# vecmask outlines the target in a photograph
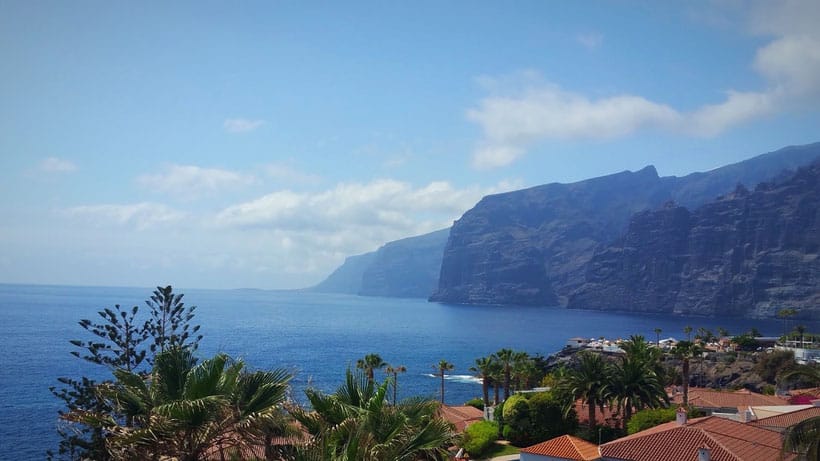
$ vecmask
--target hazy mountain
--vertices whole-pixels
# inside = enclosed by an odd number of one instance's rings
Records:
[[[316,291],[356,294],[373,296],[426,298],[437,286],[443,251],[450,229],[444,229],[427,234],[403,239],[387,243],[376,251],[347,258],[344,263],[322,282],[310,290]]]

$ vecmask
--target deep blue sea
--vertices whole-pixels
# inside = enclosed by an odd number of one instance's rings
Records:
[[[468,375],[474,360],[505,347],[545,356],[562,348],[568,338],[576,336],[617,338],[637,334],[655,339],[654,327],[663,329],[662,337],[682,337],[685,325],[715,329],[720,325],[734,334],[755,327],[766,335],[777,335],[783,330],[779,321],[721,320],[651,315],[632,315],[533,307],[465,306],[430,303],[420,299],[395,299],[280,291],[177,289],[185,295],[186,304],[197,306],[195,322],[201,324],[204,337],[198,354],[203,358],[220,351],[242,358],[254,369],[285,368],[294,372],[293,393],[297,400],[308,385],[332,392],[341,382],[346,368],[368,353],[377,353],[390,364],[407,366],[408,372],[399,376],[399,398],[414,395],[437,396],[439,381],[433,375],[433,365],[443,358],[456,365],[446,385],[446,401],[457,405],[481,394],[481,385]],[[97,310],[117,304],[124,306],[143,305],[153,289],[15,285],[0,285],[0,450],[6,459],[44,459],[46,449],[56,446],[55,426],[59,401],[48,392],[59,376],[108,378],[109,372],[71,357],[69,340],[89,338],[76,322],[84,318],[97,321]],[[808,324],[816,332],[820,325]]]

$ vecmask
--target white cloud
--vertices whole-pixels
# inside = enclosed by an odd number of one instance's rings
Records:
[[[63,211],[67,216],[87,219],[92,223],[98,225],[115,225],[132,227],[138,230],[143,230],[169,224],[173,224],[182,220],[186,217],[185,213],[173,209],[165,205],[147,202],[132,204],[113,204],[89,205],[73,207]]]
[[[815,105],[820,98],[820,16],[820,1],[759,2],[750,16],[752,31],[773,36],[772,40],[757,50],[753,68],[766,79],[766,86],[756,91],[741,91],[726,89],[724,101],[704,105],[689,112],[682,112],[663,103],[649,100],[639,95],[621,94],[594,99],[541,80],[529,70],[514,78],[506,77],[499,79],[480,77],[480,83],[490,94],[466,112],[467,119],[481,126],[484,136],[473,152],[473,166],[477,168],[492,168],[507,165],[524,155],[527,149],[537,142],[549,139],[561,140],[606,139],[627,136],[641,130],[658,129],[686,135],[713,136],[752,120],[789,110],[800,105]],[[594,36],[577,38],[583,44],[594,46],[597,42]]]
[[[40,171],[48,173],[68,173],[76,171],[78,168],[73,162],[55,157],[48,157],[41,161],[39,165]]]
[[[599,33],[595,32],[587,33],[579,34],[576,38],[577,42],[585,48],[589,50],[595,50],[602,44],[603,40],[603,35]]]
[[[331,189],[310,193],[299,193],[288,190],[277,191],[254,200],[226,208],[217,214],[213,222],[221,228],[255,229],[285,237],[291,246],[301,248],[307,253],[348,255],[371,250],[388,241],[419,234],[446,227],[485,195],[514,187],[511,183],[484,189],[476,187],[457,189],[447,182],[433,182],[422,187],[414,187],[410,184],[394,180],[385,179],[364,183],[342,183]]]
[[[160,173],[142,175],[136,178],[136,182],[143,187],[153,191],[169,194],[187,200],[218,192],[226,189],[249,185],[255,183],[255,177],[228,170],[213,168],[204,168],[192,165],[176,165],[172,164],[164,167]]]
[[[231,119],[226,119],[223,123],[223,128],[230,133],[242,133],[254,131],[266,123],[264,122],[266,121],[258,119],[256,120],[240,118],[235,118]]]

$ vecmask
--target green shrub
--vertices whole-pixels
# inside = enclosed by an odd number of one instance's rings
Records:
[[[466,407],[467,406],[471,406],[480,410],[484,410],[484,404],[483,399],[477,398],[475,398],[465,402]]]
[[[495,422],[487,421],[482,421],[470,425],[466,429],[462,441],[462,446],[469,454],[473,458],[479,458],[491,448],[497,439],[498,435],[498,427]]]
[[[533,394],[528,401],[529,405],[530,423],[530,443],[532,444],[547,440],[565,434],[571,434],[577,429],[578,423],[577,416],[574,409],[570,409],[565,416],[562,403],[556,395],[550,392]]]
[[[631,418],[627,424],[628,434],[633,434],[645,430],[663,423],[675,420],[676,416],[676,408],[661,408],[659,409],[647,409],[636,412]]]

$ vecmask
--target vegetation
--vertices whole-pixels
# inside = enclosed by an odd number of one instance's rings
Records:
[[[493,448],[498,437],[498,427],[495,422],[487,421],[483,421],[472,424],[466,428],[462,441],[462,446],[472,458],[478,458],[484,456],[492,448]]]
[[[633,434],[645,430],[663,423],[675,420],[676,416],[676,408],[649,408],[636,412],[627,424],[627,434]]]
[[[356,364],[357,368],[365,371],[368,380],[372,381],[375,379],[374,374],[374,370],[379,370],[384,368],[389,365],[377,354],[368,354],[363,358],[358,360]]]
[[[159,353],[155,358],[154,367],[148,377],[122,369],[114,371],[116,381],[99,386],[98,391],[114,411],[100,413],[82,410],[71,411],[66,417],[103,430],[106,434],[106,448],[113,459],[159,459],[165,457],[186,461],[205,460],[210,453],[240,450],[245,447],[265,444],[266,453],[274,453],[270,442],[274,436],[286,434],[287,428],[282,407],[286,397],[290,375],[280,370],[269,372],[247,372],[242,360],[233,360],[223,353],[197,364],[190,348],[174,346]]]
[[[799,453],[797,459],[803,461],[808,461],[820,459],[820,417],[814,417],[803,421],[789,428],[784,435],[784,442],[781,454],[784,455],[793,452]],[[785,455],[780,457],[788,459]]]
[[[527,446],[565,434],[575,432],[578,426],[577,417],[574,410],[564,413],[565,403],[558,395],[551,392],[544,392],[531,394],[516,394],[510,397],[505,403],[503,411],[503,434],[505,439],[518,446]]]
[[[469,400],[463,405],[467,406],[471,406],[477,409],[481,410],[485,409],[483,400],[478,398],[474,398],[474,399]]]
[[[398,381],[398,373],[405,373],[407,370],[405,366],[403,365],[394,366],[387,364],[385,369],[386,373],[391,374],[393,378],[392,380],[393,390],[393,402],[395,405],[398,401],[397,399]]]
[[[624,430],[631,417],[633,408],[640,410],[644,408],[659,408],[668,405],[669,401],[659,369],[659,350],[648,345],[642,336],[634,336],[621,347],[627,352],[611,369],[611,382],[609,393],[612,399],[617,403],[619,411],[623,416],[622,422]]]
[[[787,350],[775,350],[770,353],[761,355],[758,361],[755,365],[754,370],[766,383],[775,384],[778,377],[781,373],[789,369],[793,368],[796,364],[793,351]]]
[[[360,373],[356,375],[348,369],[344,383],[334,394],[327,394],[311,389],[304,391],[310,403],[310,409],[295,408],[291,413],[305,428],[312,437],[311,442],[297,450],[296,460],[360,460],[364,461],[434,459],[447,459],[447,448],[458,441],[452,425],[437,416],[438,404],[433,401],[415,398],[405,400],[395,405],[388,405],[386,398],[388,380],[379,386]]]
[[[701,351],[699,346],[689,341],[679,341],[672,350],[672,354],[682,361],[682,372],[681,372],[683,392],[683,406],[689,406],[688,393],[690,378],[690,363],[691,359],[700,355]]]
[[[100,322],[96,323],[88,319],[82,319],[78,324],[91,335],[91,339],[69,341],[77,348],[72,355],[86,362],[112,370],[124,370],[128,372],[145,372],[145,366],[151,364],[154,353],[172,348],[183,347],[195,350],[202,336],[198,334],[200,326],[192,324],[195,306],[185,307],[182,294],[174,294],[171,286],[157,287],[147,302],[148,311],[147,318],[142,319],[143,313],[137,305],[127,310],[119,305],[99,311]],[[47,451],[48,459],[85,459],[106,460],[111,458],[105,446],[105,433],[101,427],[91,425],[70,416],[85,412],[96,414],[115,414],[115,408],[96,391],[101,384],[87,377],[74,378],[62,377],[58,379],[60,386],[50,387],[51,392],[63,402],[64,408],[59,413],[62,423],[57,430],[60,439],[56,452]]]
[[[454,370],[454,365],[443,359],[438,362],[438,364],[433,366],[438,370],[438,375],[441,381],[441,387],[440,400],[443,405],[445,402],[444,398],[445,384],[445,371]]]
[[[495,362],[492,356],[475,359],[475,365],[469,369],[474,372],[477,378],[481,379],[482,384],[483,406],[489,406],[489,387],[495,367]]]
[[[593,431],[596,423],[596,407],[603,411],[603,407],[610,397],[609,389],[610,377],[608,366],[600,354],[584,351],[578,354],[579,360],[577,367],[569,370],[562,385],[566,392],[573,400],[578,399],[583,400],[588,408],[589,431]]]

